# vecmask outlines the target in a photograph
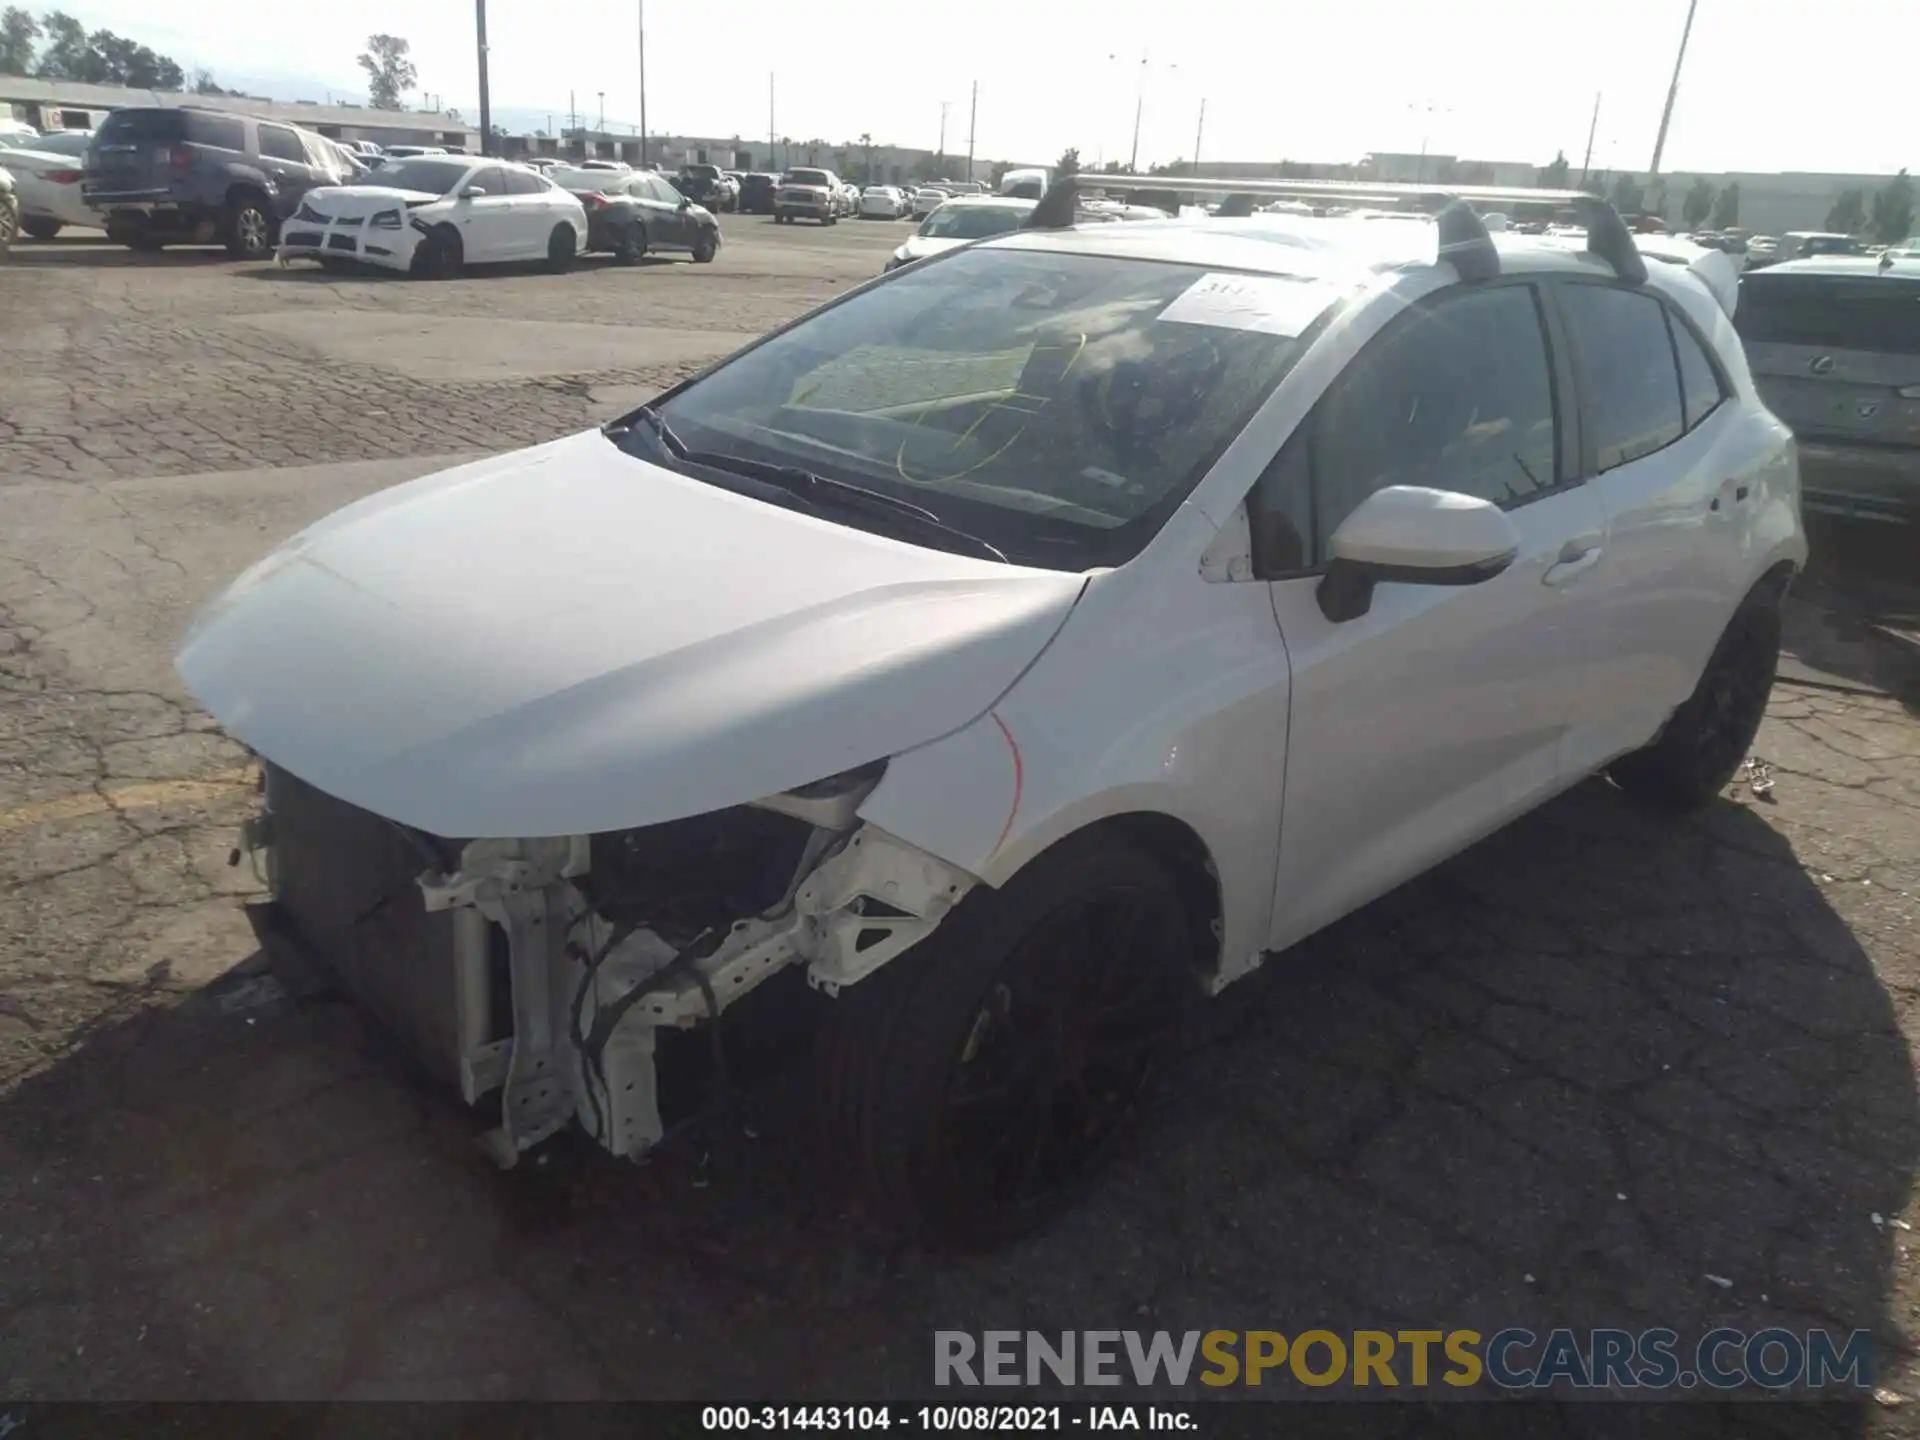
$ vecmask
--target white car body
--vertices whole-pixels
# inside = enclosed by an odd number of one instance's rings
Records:
[[[890,271],[996,233],[1012,232],[1035,208],[1037,202],[1019,197],[994,195],[990,196],[959,196],[946,200],[929,213],[918,230],[892,253],[884,269]],[[987,223],[970,223],[979,218]]]
[[[866,189],[860,196],[858,212],[862,218],[898,219],[908,212],[908,204],[904,195],[897,187],[885,186],[873,186]]]
[[[282,262],[296,258],[337,259],[408,272],[420,243],[428,230],[445,225],[459,236],[464,261],[472,265],[545,259],[555,225],[570,225],[576,233],[575,253],[585,250],[589,227],[580,201],[529,168],[486,158],[427,155],[387,161],[375,177],[432,176],[437,189],[409,188],[389,182],[314,188],[282,227],[279,254]],[[528,181],[532,186],[516,194],[507,191]]]
[[[916,219],[922,219],[931,214],[933,210],[953,197],[949,191],[935,187],[923,186],[913,191],[911,197],[911,216]]]
[[[0,137],[0,162],[12,172],[23,220],[43,220],[63,225],[100,228],[105,221],[81,199],[81,182],[87,146],[91,137],[85,131],[43,135],[18,145]]]
[[[193,624],[176,662],[190,692],[272,766],[369,815],[455,841],[412,902],[464,916],[466,966],[501,925],[513,953],[516,1042],[490,1040],[470,971],[461,969],[460,1076],[469,1100],[506,1080],[503,1159],[578,1117],[615,1153],[639,1153],[661,1136],[652,1092],[654,1035],[701,1022],[788,965],[833,996],[900,965],[967,895],[1003,891],[1062,842],[1118,824],[1195,877],[1209,904],[1204,983],[1215,993],[1288,947],[1655,738],[1690,694],[1745,596],[1789,576],[1806,558],[1792,437],[1758,400],[1726,307],[1689,262],[1656,260],[1636,285],[1593,254],[1524,235],[1494,235],[1495,283],[1471,286],[1435,255],[1433,227],[1263,216],[1244,221],[1023,230],[866,288],[795,324],[834,331],[992,266],[1165,267],[1178,298],[1140,321],[1160,343],[1200,347],[1271,334],[1301,347],[1123,561],[1077,568],[978,559],[748,497],[632,453],[615,433],[589,432],[463,466],[368,497],[311,527],[243,573]],[[1285,486],[1285,457],[1366,353],[1434,306],[1523,302],[1556,308],[1583,286],[1643,295],[1708,353],[1717,400],[1663,447],[1600,470],[1551,419],[1546,487],[1511,505],[1401,483],[1372,491],[1333,532],[1321,567],[1260,572],[1250,501]],[[631,1042],[590,1077],[548,1005],[600,981],[567,968],[540,926],[581,912],[576,886],[608,833],[766,811],[807,819],[820,833],[786,912],[736,916],[691,974],[636,937],[619,949]],[[1596,402],[1542,327],[1542,354],[1561,406]],[[1377,566],[1361,611],[1333,607],[1334,581]],[[271,877],[287,837],[267,825],[248,832]],[[761,352],[752,347],[679,392],[692,399]],[[1074,380],[1091,385],[1111,361],[1093,359]]]

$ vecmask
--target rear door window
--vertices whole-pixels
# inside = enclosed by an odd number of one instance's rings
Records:
[[[549,188],[541,178],[529,171],[504,166],[499,173],[505,177],[506,193],[514,195],[533,195],[543,193]]]
[[[1678,439],[1685,429],[1681,383],[1663,304],[1650,296],[1605,285],[1565,284],[1559,291],[1583,395],[1583,416],[1594,447],[1596,472],[1603,473],[1658,451]]]
[[[185,138],[196,144],[237,152],[244,152],[246,148],[244,121],[236,117],[217,116],[190,112],[185,116]]]

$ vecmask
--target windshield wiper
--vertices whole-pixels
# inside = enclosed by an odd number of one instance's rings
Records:
[[[680,461],[732,473],[770,484],[819,510],[832,506],[908,520],[922,529],[960,540],[979,554],[1004,564],[1012,563],[1004,552],[985,539],[944,522],[934,511],[907,500],[795,466],[762,461],[747,457],[691,449],[675,434],[662,414],[649,405],[635,414],[652,429],[664,447]]]

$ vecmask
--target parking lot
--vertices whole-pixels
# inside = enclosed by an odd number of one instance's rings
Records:
[[[1627,1327],[1873,1330],[1885,1403],[1826,1415],[1837,1433],[1899,1432],[1920,1408],[1920,1207],[1912,1192],[1920,1139],[1913,1059],[1920,1014],[1920,661],[1875,620],[1900,609],[1901,544],[1822,529],[1819,574],[1789,615],[1787,667],[1756,748],[1773,777],[1679,823],[1644,813],[1595,781],[1286,955],[1212,1009],[1117,1174],[1048,1234],[1004,1253],[958,1259],[880,1244],[812,1163],[798,1092],[755,1096],[752,1127],[721,1136],[706,1167],[684,1148],[631,1168],[565,1139],[513,1172],[496,1172],[471,1142],[487,1122],[413,1079],[354,1009],[274,984],[243,908],[256,891],[226,857],[251,796],[242,756],[183,695],[169,659],[196,604],[275,542],[346,501],[468,455],[542,441],[609,417],[750,338],[873,275],[909,225],[851,221],[826,229],[727,215],[720,257],[421,282],[232,263],[214,249],[141,256],[85,238],[19,246],[0,274],[0,1134],[0,1391],[8,1398],[859,1398],[927,1393],[935,1328],[1133,1329]]]

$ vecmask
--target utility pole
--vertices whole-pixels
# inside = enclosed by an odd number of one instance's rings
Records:
[[[482,155],[492,155],[488,63],[489,59],[486,26],[486,0],[476,0],[476,21],[481,149]]]
[[[1649,180],[1659,174],[1664,148],[1675,103],[1684,59],[1698,0],[1689,0],[1689,7],[1672,76],[1661,119],[1649,171]]]
[[[578,120],[575,92],[570,89],[569,96],[569,130],[578,130]]]
[[[1144,89],[1147,71],[1148,59],[1143,54],[1137,90],[1136,111],[1131,154],[1128,168],[1130,173],[1137,173],[1137,162],[1144,98]]]
[[[940,140],[937,155],[937,161],[938,167],[944,177],[944,163],[945,159],[944,148],[948,113],[950,101],[942,100],[941,105]]]
[[[599,102],[599,114],[598,123],[596,129],[599,131],[605,131],[605,122],[604,91],[598,92]]]
[[[638,51],[639,66],[640,144],[640,163],[643,170],[649,163],[646,106],[646,72],[644,18],[644,0],[637,0],[639,44]]]
[[[1601,92],[1596,92],[1596,96],[1580,180],[1580,187],[1584,188],[1587,182],[1597,129],[1597,123],[1602,97]]]
[[[769,76],[769,138],[768,169],[778,169],[777,158],[775,111],[775,73],[770,71]]]
[[[970,109],[968,155],[966,179],[970,184],[974,177],[975,130],[977,119],[978,81],[974,80],[972,87],[972,93]]]
[[[1193,173],[1198,176],[1199,170],[1206,104],[1206,99],[1202,98],[1200,102],[1193,161]]]

